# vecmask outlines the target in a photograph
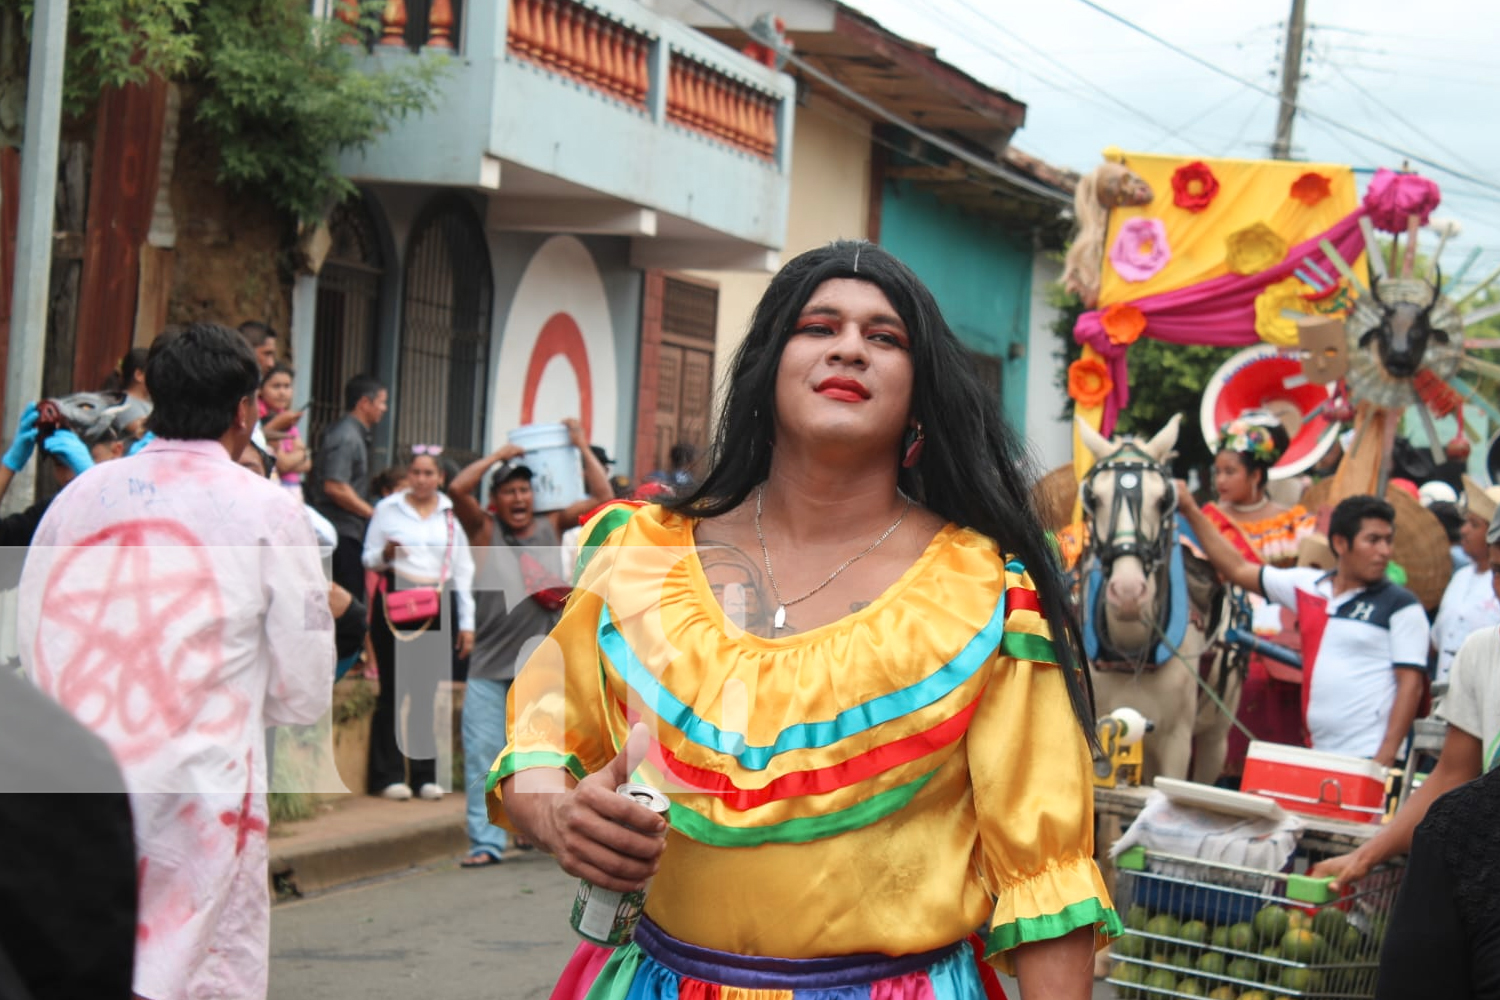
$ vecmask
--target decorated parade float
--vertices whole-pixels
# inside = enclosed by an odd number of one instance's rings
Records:
[[[1392,459],[1399,429],[1417,427],[1434,466],[1461,464],[1487,436],[1464,411],[1500,425],[1500,414],[1473,384],[1500,371],[1474,352],[1500,345],[1464,333],[1500,308],[1469,308],[1500,271],[1455,294],[1474,257],[1446,276],[1440,262],[1446,234],[1419,253],[1419,236],[1441,199],[1437,185],[1418,174],[1381,169],[1361,191],[1351,167],[1331,164],[1185,158],[1111,151],[1076,190],[1077,233],[1063,279],[1086,306],[1073,331],[1082,353],[1067,372],[1075,409],[1075,461],[1038,484],[1064,553],[1076,574],[1107,757],[1097,767],[1096,805],[1104,823],[1100,847],[1116,840],[1116,902],[1130,930],[1111,950],[1109,976],[1122,996],[1367,997],[1373,994],[1380,942],[1400,871],[1383,869],[1339,893],[1304,874],[1312,857],[1346,851],[1373,833],[1387,812],[1386,775],[1295,746],[1251,743],[1261,795],[1214,789],[1249,656],[1263,656],[1297,675],[1298,654],[1255,635],[1243,608],[1215,592],[1176,522],[1169,459],[1180,432],[1177,419],[1146,439],[1110,437],[1131,400],[1130,353],[1138,339],[1238,349],[1208,381],[1197,418],[1210,450],[1250,412],[1279,421],[1289,443],[1269,473],[1313,531],[1289,538],[1275,562],[1328,565],[1332,555],[1318,539],[1332,505],[1352,494],[1386,495],[1398,512],[1394,559],[1425,606],[1434,609],[1452,572],[1446,536],[1437,518],[1397,482]],[[1120,611],[1119,593],[1137,594],[1140,606]]]

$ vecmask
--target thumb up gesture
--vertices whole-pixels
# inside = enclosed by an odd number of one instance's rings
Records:
[[[565,871],[606,889],[625,892],[641,889],[659,867],[667,830],[666,820],[641,804],[618,794],[615,788],[628,781],[635,766],[644,758],[650,742],[649,729],[638,722],[632,729],[621,751],[601,770],[590,775],[555,800],[550,848]]]

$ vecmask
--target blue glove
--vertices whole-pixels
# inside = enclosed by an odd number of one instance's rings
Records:
[[[155,435],[153,431],[149,431],[131,445],[127,451],[127,456],[135,454],[144,448],[150,443],[155,440]]]
[[[23,413],[18,433],[12,444],[0,461],[7,468],[13,472],[21,472],[33,454],[38,433],[37,428],[38,414],[36,402],[31,402]]]
[[[76,475],[86,471],[95,464],[88,448],[80,438],[71,429],[59,429],[52,432],[43,443],[43,449],[69,466]]]

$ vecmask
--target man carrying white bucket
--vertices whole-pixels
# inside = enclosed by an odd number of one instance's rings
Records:
[[[476,609],[475,645],[471,654],[462,713],[469,850],[462,866],[473,870],[499,864],[506,844],[506,831],[489,823],[484,799],[489,768],[505,744],[507,694],[517,669],[557,621],[570,585],[558,572],[560,535],[593,509],[614,497],[605,469],[590,448],[577,419],[554,425],[535,425],[512,430],[508,443],[465,468],[449,486],[455,514],[467,533],[477,567],[473,587]],[[482,507],[474,493],[489,469],[500,462],[488,486],[489,511]]]

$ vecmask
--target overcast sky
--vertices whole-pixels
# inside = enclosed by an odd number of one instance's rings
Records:
[[[1012,145],[1056,164],[1087,172],[1100,161],[1099,152],[1111,144],[1129,151],[1264,159],[1274,130],[1278,100],[1193,62],[1079,0],[846,0],[898,34],[937,47],[940,57],[1028,105],[1027,120]],[[1411,166],[1440,184],[1444,202],[1433,218],[1456,218],[1464,228],[1443,253],[1443,270],[1451,275],[1476,246],[1483,252],[1464,283],[1481,279],[1500,264],[1500,11],[1491,0],[1307,0],[1308,35],[1299,105],[1308,112],[1380,140],[1386,145],[1353,135],[1326,120],[1297,116],[1292,154],[1299,159],[1349,164],[1360,170],[1402,166],[1401,149],[1474,178],[1468,181],[1415,161]],[[1288,0],[1099,0],[1099,6],[1265,90],[1278,91]],[[1430,253],[1437,237],[1425,231],[1420,244]]]

